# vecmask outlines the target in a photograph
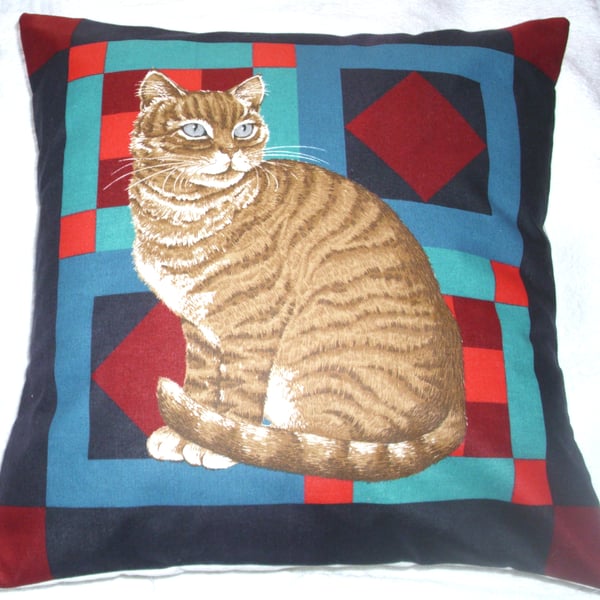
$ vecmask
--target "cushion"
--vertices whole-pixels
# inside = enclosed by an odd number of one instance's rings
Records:
[[[556,349],[554,288],[549,246],[543,230],[549,186],[556,82],[567,40],[568,22],[561,18],[534,21],[495,31],[350,36],[232,33],[197,34],[103,24],[87,20],[25,14],[20,21],[39,150],[39,227],[30,362],[20,407],[0,472],[0,585],[8,587],[76,576],[187,565],[301,565],[411,563],[504,567],[600,587],[600,510],[589,477],[571,433]],[[132,143],[132,130],[141,131],[140,106],[160,112],[172,98],[208,98],[197,91],[229,92],[247,116],[230,135],[242,146],[252,144],[258,109],[270,132],[264,167],[240,167],[242,179],[270,184],[278,198],[303,202],[314,193],[289,193],[276,177],[294,161],[312,165],[285,181],[324,178],[347,190],[346,177],[369,191],[343,228],[362,227],[376,205],[379,217],[405,224],[426,260],[409,267],[408,279],[435,276],[431,294],[447,330],[458,332],[456,352],[461,384],[452,439],[442,445],[439,434],[417,435],[415,423],[433,423],[444,399],[404,414],[407,441],[386,450],[385,460],[403,460],[408,453],[428,458],[413,471],[372,479],[371,463],[356,475],[320,468],[337,462],[327,456],[326,431],[305,431],[297,397],[310,397],[297,375],[314,360],[308,351],[292,372],[273,363],[268,380],[257,376],[256,395],[284,403],[257,416],[223,408],[233,389],[231,370],[265,353],[267,333],[245,336],[235,360],[221,356],[214,378],[196,378],[218,396],[207,409],[183,392],[223,347],[227,324],[242,322],[238,309],[215,329],[207,317],[224,287],[200,291],[180,310],[158,291],[169,277],[179,288],[187,275],[165,275],[158,285],[135,257],[144,231],[129,192],[157,170],[132,160],[132,151],[146,155],[154,137]],[[339,330],[364,332],[337,350],[341,357],[351,345],[354,364],[337,363],[337,383],[314,388],[344,401],[349,380],[375,357],[383,343],[371,332],[374,295],[340,325],[341,299],[354,284],[351,275],[343,285],[333,283],[302,331],[286,329],[291,348],[306,349],[306,331],[321,324],[339,341]],[[253,249],[260,240],[278,240],[293,224],[294,208],[279,228],[248,222],[233,255],[221,254],[206,279],[237,260],[236,286],[256,311],[244,317],[255,325],[271,323],[272,305],[260,299],[266,283],[257,276],[270,257]],[[294,262],[296,254],[338,255],[343,231],[322,237],[316,250],[313,232],[335,220],[345,197],[340,191],[302,224],[285,266],[299,282],[310,277]],[[193,438],[206,422],[259,446],[268,436],[297,444],[297,452],[258,464],[244,463],[244,448],[231,451],[235,464],[223,457],[223,442]],[[205,116],[191,118],[169,138],[187,149],[217,137]],[[381,436],[345,440],[345,456],[359,459],[396,440],[381,429]],[[409,390],[434,386],[418,352],[407,351]],[[261,195],[244,197],[215,230],[224,237]],[[324,444],[313,465],[290,469],[307,446]],[[193,219],[181,208],[179,225],[194,234],[207,213],[198,208]],[[365,272],[383,273],[377,249],[361,254]],[[399,394],[386,371],[382,394],[392,402]],[[159,195],[186,184],[169,172]],[[173,434],[184,410],[197,424]],[[166,432],[152,449],[146,441],[156,430]],[[430,348],[437,329],[417,338]],[[448,386],[457,376],[449,367],[442,378]],[[407,299],[407,311],[427,310]],[[176,193],[168,206],[186,204]],[[321,276],[335,283],[336,269]],[[193,245],[187,238],[177,247],[189,250]],[[162,405],[170,397],[174,415]],[[328,411],[332,423],[341,409]],[[406,359],[394,357],[400,371]]]

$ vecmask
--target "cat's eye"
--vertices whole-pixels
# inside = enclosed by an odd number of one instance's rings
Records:
[[[254,134],[256,127],[253,122],[244,122],[239,124],[234,128],[233,132],[233,136],[238,139],[246,139],[250,138]]]
[[[209,137],[209,133],[206,126],[200,122],[196,121],[192,121],[182,125],[181,130],[185,137],[196,139],[201,139]]]

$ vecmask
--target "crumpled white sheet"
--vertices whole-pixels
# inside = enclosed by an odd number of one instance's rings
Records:
[[[29,91],[18,40],[17,20],[22,11],[88,18],[112,23],[146,25],[189,31],[224,31],[318,32],[335,34],[400,32],[417,33],[428,30],[453,28],[477,30],[507,26],[535,18],[566,16],[571,22],[569,43],[557,89],[555,144],[547,230],[552,244],[558,299],[559,359],[564,372],[572,426],[596,487],[600,491],[600,408],[597,400],[600,387],[597,341],[600,337],[600,299],[597,206],[600,188],[600,9],[597,0],[427,0],[406,1],[376,0],[225,0],[210,3],[194,0],[102,0],[94,3],[77,0],[0,0],[0,110],[2,125],[0,143],[0,272],[3,283],[0,334],[2,397],[0,404],[0,455],[4,449],[17,408],[26,367],[32,290],[33,255],[37,215],[34,137],[29,104]],[[338,597],[346,598],[428,596],[449,599],[537,598],[546,600],[591,597],[590,590],[508,571],[457,567],[417,567],[409,565],[388,565],[376,568],[278,569],[249,568],[229,569],[210,568],[154,572],[147,576],[125,574],[35,586],[26,590],[2,592],[2,599],[104,597],[115,593],[151,597],[184,594],[196,597],[259,597],[263,598]]]

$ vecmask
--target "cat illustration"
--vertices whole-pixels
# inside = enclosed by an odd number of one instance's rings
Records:
[[[383,201],[354,182],[316,165],[296,160],[268,160],[268,129],[259,112],[265,91],[262,77],[254,76],[226,92],[187,92],[159,71],[150,71],[138,88],[141,107],[131,135],[133,173],[128,192],[136,234],[132,256],[139,276],[180,320],[186,341],[186,373],[183,387],[165,378],[158,379],[157,397],[165,425],[151,434],[146,444],[150,455],[159,460],[179,460],[216,469],[244,463],[270,469],[342,479],[376,481],[414,474],[448,455],[460,444],[466,430],[461,341],[458,328],[442,297],[426,255],[413,236]]]

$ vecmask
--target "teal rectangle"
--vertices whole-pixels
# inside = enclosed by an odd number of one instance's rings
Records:
[[[246,43],[215,43],[163,40],[165,41],[127,40],[108,43],[105,68],[105,72],[112,72],[143,69],[229,68],[252,67],[252,44]]]
[[[439,248],[426,247],[426,252],[443,294],[459,296],[491,301],[495,299],[495,275],[488,259],[464,252]]]
[[[132,247],[135,235],[129,206],[121,206],[101,209],[97,210],[96,227],[96,251],[110,251],[115,250],[128,249]]]
[[[285,68],[263,68],[255,72],[263,77],[267,92],[261,108],[263,118],[269,128],[270,136],[268,146],[274,152],[269,152],[267,158],[271,158],[271,154],[278,155],[276,151],[279,148],[281,157],[285,158],[286,152],[299,152],[298,148],[300,139],[298,117],[298,94],[296,73],[295,69]]]
[[[402,479],[373,483],[355,482],[353,502],[391,504],[476,499],[485,499],[511,502],[514,485],[514,463],[512,459],[449,457],[419,473]]]
[[[529,336],[531,327],[528,308],[503,304],[497,304],[496,309],[502,327],[509,414],[513,456],[518,459],[546,459],[546,435],[541,397],[538,383],[535,373],[533,351]]]
[[[101,109],[103,76],[91,76],[74,81],[68,84],[65,115],[66,139],[64,157],[62,212],[63,216],[97,208],[96,207],[101,118]]]

